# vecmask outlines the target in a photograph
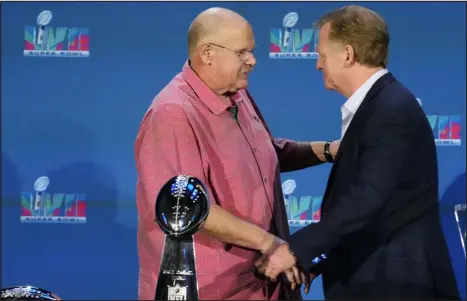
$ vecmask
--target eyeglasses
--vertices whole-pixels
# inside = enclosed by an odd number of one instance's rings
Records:
[[[245,61],[251,56],[255,55],[254,54],[255,49],[250,50],[246,49],[240,50],[236,50],[220,45],[213,43],[209,43],[209,45],[211,45],[225,49],[231,51],[237,55],[240,60]]]

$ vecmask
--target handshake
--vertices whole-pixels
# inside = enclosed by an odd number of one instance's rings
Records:
[[[262,255],[255,263],[258,272],[264,275],[272,281],[277,281],[277,277],[283,272],[291,285],[292,291],[304,284],[305,286],[305,293],[308,293],[312,282],[317,275],[310,273],[305,273],[300,267],[296,257],[290,249],[288,243],[276,237],[275,236],[274,240],[266,249],[262,250]]]

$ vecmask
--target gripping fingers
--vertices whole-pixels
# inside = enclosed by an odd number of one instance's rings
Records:
[[[293,290],[295,290],[297,286],[297,284],[295,280],[294,272],[293,271],[289,269],[290,270],[285,271],[285,274],[288,280],[291,284],[292,291]]]

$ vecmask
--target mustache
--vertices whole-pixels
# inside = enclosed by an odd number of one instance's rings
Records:
[[[241,72],[251,73],[254,69],[254,67],[244,67],[246,68],[242,68]]]

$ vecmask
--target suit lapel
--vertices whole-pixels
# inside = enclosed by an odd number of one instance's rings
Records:
[[[372,99],[376,97],[379,92],[387,85],[395,80],[392,74],[388,72],[376,81],[374,85],[370,89],[366,95],[364,99],[357,110],[342,139],[332,167],[327,185],[323,199],[323,203],[326,201],[329,191],[332,185],[332,181],[343,150],[344,150],[346,145],[349,141],[353,141],[353,130],[359,122],[363,115],[362,112],[364,108]]]

